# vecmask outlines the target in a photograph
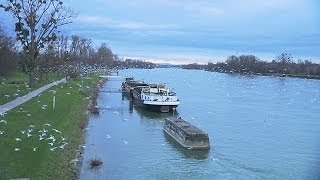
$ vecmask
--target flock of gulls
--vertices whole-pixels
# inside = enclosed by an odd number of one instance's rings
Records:
[[[31,124],[27,127],[18,131],[20,132],[12,139],[16,142],[14,146],[14,151],[18,152],[19,151],[24,151],[24,149],[22,149],[22,142],[28,142],[31,146],[27,149],[31,149],[34,153],[35,152],[40,148],[35,145],[32,144],[38,144],[39,145],[39,143],[47,144],[50,151],[55,151],[58,149],[65,149],[65,148],[68,143],[66,142],[67,138],[63,137],[63,135],[61,131],[55,128],[50,124],[46,123],[39,127],[34,126],[36,125]],[[9,123],[4,119],[5,112],[4,114],[1,114],[2,119],[0,121],[0,133],[0,138],[5,135],[6,131],[2,129]],[[46,147],[46,146],[41,145],[41,147]],[[37,143],[34,143],[37,141],[40,141]]]
[[[68,149],[68,144],[67,139],[59,129],[54,127],[50,124],[45,122],[41,125],[37,125],[31,124],[27,125],[23,128],[15,131],[17,132],[14,135],[6,129],[10,125],[10,121],[7,121],[5,117],[6,113],[2,113],[0,116],[0,144],[2,138],[13,142],[9,146],[12,151],[17,153],[22,152],[34,152],[41,151],[44,149],[48,149],[53,152],[60,150]],[[17,98],[23,95],[22,91],[30,92],[31,90],[27,83],[22,84],[16,84],[16,89],[10,93],[0,93],[0,97],[3,96],[9,100]],[[77,69],[78,72],[80,72],[82,77],[88,74],[99,72],[106,72],[106,69],[100,67],[88,66],[80,63],[72,67]],[[44,104],[38,99],[39,106],[42,110],[46,110],[51,106]],[[70,86],[69,88],[79,88],[79,90],[83,88],[90,88],[87,86],[83,87],[83,81],[82,84],[78,84],[74,87]],[[26,117],[30,118],[31,114],[27,111],[24,111],[21,107],[18,111],[26,114]],[[80,160],[76,158],[70,161],[70,163],[76,163]],[[55,94],[58,93],[54,90],[49,90],[49,93]],[[70,91],[65,93],[68,95],[71,95]],[[1,82],[2,86],[6,83]],[[84,99],[89,99],[89,97],[85,97]],[[39,97],[43,94],[39,94],[38,97]],[[64,88],[63,85],[59,87]],[[126,144],[129,142],[123,142]],[[86,148],[83,145],[82,148]],[[2,79],[5,81],[7,79]]]

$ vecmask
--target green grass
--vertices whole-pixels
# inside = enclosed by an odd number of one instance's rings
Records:
[[[36,97],[12,110],[4,117],[0,117],[0,120],[5,119],[8,124],[0,123],[0,131],[4,132],[0,137],[0,179],[20,178],[43,179],[76,179],[77,166],[76,163],[70,163],[70,161],[76,158],[84,139],[84,134],[83,125],[87,120],[86,110],[87,112],[89,91],[87,92],[79,91],[79,84],[91,87],[96,83],[98,76],[95,76],[89,79],[83,79],[83,83],[80,79],[71,79],[67,86],[63,83],[48,90]],[[45,129],[44,128],[48,130],[46,138],[52,135],[57,139],[52,147],[48,143],[53,140],[39,140],[39,130]],[[62,141],[61,135],[66,139],[67,144],[64,149],[58,148],[51,152],[49,148],[59,146]],[[52,90],[56,91],[56,110],[52,109],[53,94]],[[32,137],[27,137],[26,132],[22,135],[21,130],[26,130],[32,129]],[[53,128],[62,132],[62,134],[56,132],[52,130]],[[22,141],[17,142],[14,138],[20,138]],[[51,127],[43,125],[47,123],[51,124]],[[15,151],[15,147],[21,149],[21,151]],[[37,150],[34,152],[32,147],[37,147]],[[46,109],[41,108],[45,105]]]
[[[42,81],[37,81],[36,86],[33,88],[29,88],[28,83],[29,82],[27,74],[21,72],[17,72],[11,75],[12,76],[6,77],[0,76],[0,105],[2,105],[11,101],[15,99],[20,96],[22,96],[44,85],[62,78],[61,73],[58,77],[56,73],[50,73],[46,79],[45,76],[44,76]]]

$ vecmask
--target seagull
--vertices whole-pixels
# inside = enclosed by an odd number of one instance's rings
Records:
[[[47,123],[45,124],[43,125],[45,126],[51,126],[51,125]]]
[[[67,139],[61,136],[61,140],[64,141]]]
[[[59,148],[57,147],[53,147],[55,148],[50,148],[51,151],[55,151],[56,148]]]
[[[70,163],[71,165],[71,163],[75,163],[79,161],[80,160],[76,158],[76,159],[71,160]]]
[[[25,130],[21,130],[21,133],[24,134],[25,134]]]
[[[4,134],[4,131],[0,131],[0,135]]]
[[[62,149],[64,149],[64,146],[68,144],[69,143],[65,143],[63,144],[60,146],[58,146]]]
[[[32,114],[28,114],[26,115],[30,117],[31,115]]]
[[[38,100],[36,101],[39,103],[42,101]]]
[[[28,133],[27,132],[27,137],[31,137],[32,135]]]
[[[34,130],[31,129],[26,130],[30,133]]]
[[[56,129],[51,129],[54,131],[58,133],[62,134],[61,131],[60,131]]]
[[[52,135],[50,135],[50,137],[45,140],[52,140],[56,138]]]
[[[124,144],[128,144],[128,142],[124,140],[124,142],[123,140]]]
[[[1,120],[0,123],[8,124],[7,123],[7,121],[5,120]]]
[[[107,133],[107,138],[110,139],[112,137],[108,134]]]
[[[39,135],[39,139],[40,141],[44,139],[42,135]]]
[[[16,141],[23,141],[19,138],[15,138]]]
[[[20,149],[18,148],[13,149],[16,151],[20,151]]]
[[[33,151],[35,152],[37,148],[38,147],[33,147]]]
[[[70,95],[69,91],[67,94],[68,95]]]
[[[52,143],[47,143],[52,146],[53,146],[54,142],[50,142]]]

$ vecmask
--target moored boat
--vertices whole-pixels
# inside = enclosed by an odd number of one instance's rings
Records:
[[[166,118],[165,121],[163,130],[181,145],[186,148],[189,149],[202,149],[206,150],[210,149],[210,144],[208,134],[195,126],[179,117],[180,118]]]
[[[180,101],[175,92],[174,92],[169,88],[163,84],[148,84],[148,86],[137,86],[133,88],[132,92],[134,100],[137,104],[148,110],[162,112],[167,112],[175,110],[180,103]]]
[[[124,80],[126,81],[122,83],[122,89],[124,93],[129,95],[131,100],[132,100],[138,105],[146,109],[151,111],[164,112],[169,112],[175,110],[180,103],[179,99],[174,91],[165,85],[163,84],[149,84],[142,81],[137,81],[132,77],[128,77]]]

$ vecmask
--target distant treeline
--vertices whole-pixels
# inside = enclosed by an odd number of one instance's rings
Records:
[[[91,40],[77,35],[67,36],[60,35],[57,40],[47,45],[40,53],[37,59],[36,73],[40,76],[49,72],[55,72],[60,71],[63,69],[71,69],[69,68],[63,68],[63,66],[71,67],[77,64],[97,65],[109,69],[139,68],[154,68],[156,64],[140,60],[126,59],[122,59],[112,52],[112,50],[103,42],[98,48],[94,48]],[[26,66],[28,59],[25,55],[26,53],[21,49],[17,48],[15,39],[8,36],[0,26],[0,76],[7,76],[16,71],[21,70],[27,73],[27,66]]]
[[[211,71],[229,73],[252,74],[270,75],[285,76],[308,77],[313,78],[320,77],[320,64],[316,64],[309,60],[299,60],[295,61],[291,55],[286,53],[280,55],[275,59],[270,62],[261,60],[257,57],[253,55],[243,55],[237,56],[233,55],[227,58],[226,62],[210,63],[203,65],[195,63],[182,66],[187,69],[201,69]]]

